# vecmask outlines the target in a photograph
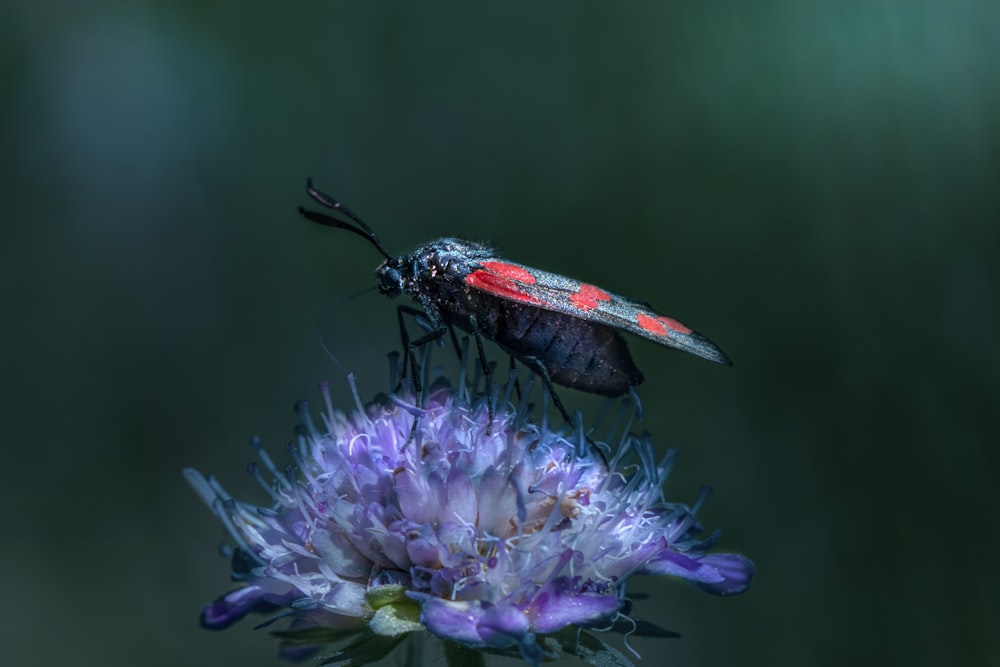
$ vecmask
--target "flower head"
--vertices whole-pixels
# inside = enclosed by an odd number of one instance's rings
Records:
[[[237,588],[203,608],[202,625],[222,629],[254,611],[292,617],[290,655],[310,644],[353,636],[355,640],[333,658],[378,659],[410,632],[422,630],[470,649],[519,654],[533,664],[566,644],[552,639],[571,626],[594,628],[610,626],[629,609],[625,586],[634,574],[670,574],[689,580],[710,593],[737,594],[748,588],[754,565],[739,554],[707,553],[717,535],[701,541],[695,514],[708,491],[691,507],[662,500],[662,485],[676,457],[673,451],[657,464],[648,437],[624,433],[608,461],[579,428],[560,431],[532,422],[524,405],[513,406],[510,383],[490,426],[486,398],[471,398],[468,386],[452,387],[440,379],[428,389],[419,409],[404,395],[391,394],[364,407],[351,381],[357,405],[351,412],[335,411],[325,384],[322,426],[315,424],[305,403],[297,407],[303,424],[296,442],[288,446],[296,465],[280,470],[258,444],[261,465],[249,468],[271,497],[267,508],[231,499],[214,478],[186,469],[188,480],[228,528],[236,545],[230,551]]]

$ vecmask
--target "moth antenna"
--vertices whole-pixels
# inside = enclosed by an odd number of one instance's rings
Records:
[[[307,210],[300,206],[298,209],[300,214],[311,221],[328,226],[349,231],[366,239],[387,259],[393,259],[379,241],[371,227],[360,217],[339,201],[313,187],[312,179],[308,177],[306,188],[308,194],[313,200],[326,207],[339,212],[346,216],[358,226],[352,225],[346,222],[318,212]]]
[[[311,177],[307,179],[307,193],[317,202],[329,208],[340,211],[356,223],[373,238],[375,238],[374,230],[359,216],[347,207],[343,203],[327,194],[314,188]]]

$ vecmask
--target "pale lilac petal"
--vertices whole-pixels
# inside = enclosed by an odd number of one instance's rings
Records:
[[[478,625],[482,612],[480,602],[454,602],[435,597],[419,596],[422,601],[420,621],[432,633],[440,637],[463,643],[475,647],[480,647],[485,644],[479,634]]]
[[[490,647],[503,648],[520,643],[523,637],[532,629],[527,616],[522,610],[512,604],[499,604],[485,607],[478,624],[478,632],[483,642]]]
[[[453,467],[448,476],[446,487],[447,500],[442,513],[442,520],[459,524],[472,524],[476,519],[478,511],[478,499],[472,477],[467,472]]]
[[[750,586],[755,570],[755,566],[752,561],[739,554],[731,553],[718,553],[716,554],[708,554],[702,557],[702,562],[716,569],[722,579],[718,581],[695,583],[700,589],[713,594],[725,596],[738,594],[747,590]]]
[[[241,619],[251,612],[262,612],[270,610],[283,603],[287,604],[289,600],[280,596],[271,595],[263,587],[251,585],[231,591],[204,607],[202,611],[201,620],[202,626],[209,629],[218,630],[224,629]]]
[[[570,625],[591,625],[603,623],[614,617],[623,604],[618,598],[612,595],[600,595],[581,591],[579,584],[567,577],[561,577],[551,582],[538,593],[527,610],[533,629],[540,633],[551,633]]]
[[[685,578],[707,592],[720,595],[733,595],[744,591],[749,587],[754,571],[754,564],[748,559],[738,554],[711,554],[689,557],[670,551],[660,553],[656,560],[651,560],[641,572],[643,574],[668,574]]]
[[[314,548],[324,561],[338,576],[348,578],[365,576],[371,572],[372,565],[348,540],[346,536],[339,532],[333,531],[316,531],[311,538],[311,542]]]

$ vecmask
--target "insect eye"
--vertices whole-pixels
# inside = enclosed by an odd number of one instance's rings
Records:
[[[398,269],[392,266],[384,265],[379,269],[377,274],[378,280],[378,288],[384,294],[391,296],[395,296],[401,292],[402,284],[402,276]]]

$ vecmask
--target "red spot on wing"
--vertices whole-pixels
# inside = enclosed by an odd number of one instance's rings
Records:
[[[526,269],[522,267],[498,261],[485,261],[480,263],[487,271],[500,277],[525,284],[536,284],[536,278]]]
[[[570,296],[571,303],[576,307],[582,310],[592,310],[596,308],[599,301],[610,301],[611,297],[608,293],[594,286],[586,284],[581,284],[579,290]]]
[[[669,330],[681,334],[690,334],[693,330],[674,319],[663,316],[650,316],[640,312],[637,317],[637,323],[639,327],[655,335],[663,336],[667,336]]]
[[[493,272],[482,270],[477,270],[465,276],[465,282],[472,287],[508,300],[534,304],[542,304],[541,300],[526,291],[521,283]],[[520,268],[507,265],[501,265],[512,268]]]

